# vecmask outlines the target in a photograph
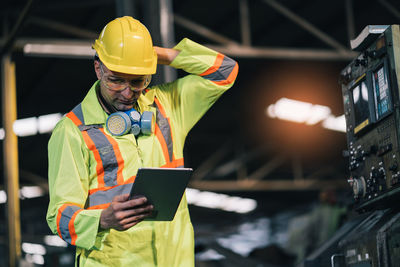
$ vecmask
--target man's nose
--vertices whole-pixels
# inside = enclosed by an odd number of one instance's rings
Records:
[[[131,98],[133,98],[131,97],[135,94],[131,89],[129,85],[127,85],[121,92],[121,93],[124,97],[128,99]]]

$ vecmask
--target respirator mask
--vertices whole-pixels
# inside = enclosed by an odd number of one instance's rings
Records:
[[[113,113],[107,118],[106,123],[106,128],[112,135],[117,136],[121,136],[130,133],[134,134],[136,136],[141,133],[145,135],[150,135],[153,131],[153,113],[149,111],[145,111],[141,114],[133,108],[126,111],[121,111]]]

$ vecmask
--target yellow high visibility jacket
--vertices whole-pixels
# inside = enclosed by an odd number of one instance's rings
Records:
[[[129,192],[139,167],[180,167],[184,166],[183,155],[183,148],[188,132],[218,98],[234,84],[238,71],[238,64],[230,58],[184,38],[174,49],[180,50],[179,54],[170,65],[175,68],[182,69],[190,74],[173,82],[152,87],[137,100],[141,111],[152,111],[155,117],[155,131],[149,136],[128,134],[121,136],[113,136],[104,128],[107,116],[98,101],[96,91],[99,81],[94,84],[83,101],[70,112],[58,123],[53,132],[48,145],[50,202],[47,213],[47,221],[51,231],[76,247],[76,266],[162,266],[169,267],[180,266],[185,267],[194,266],[194,235],[185,195],[172,222],[159,222],[143,221],[125,231],[99,230],[99,220],[102,209],[107,208],[114,196]]]

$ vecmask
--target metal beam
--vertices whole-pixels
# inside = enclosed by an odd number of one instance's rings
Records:
[[[345,0],[346,17],[347,27],[348,36],[349,44],[350,46],[350,40],[354,39],[355,37],[355,26],[354,22],[353,5],[353,0]]]
[[[251,46],[251,31],[249,15],[248,0],[239,0],[240,21],[241,23],[241,30],[242,44],[246,46]]]
[[[301,159],[297,154],[293,154],[292,157],[291,162],[292,160],[292,166],[294,178],[296,181],[305,179],[304,178],[303,175],[303,168],[302,164]]]
[[[28,20],[29,23],[34,24],[41,27],[54,30],[60,32],[83,38],[90,39],[96,39],[98,36],[98,34],[94,32],[77,27],[73,26],[63,23],[58,22],[53,20],[45,19],[38,17],[30,17]]]
[[[211,181],[192,181],[189,183],[189,187],[201,190],[220,191],[289,191],[312,190],[319,190],[328,188],[344,189],[348,189],[349,187],[348,183],[343,179],[328,180],[316,179],[311,180],[302,180],[298,181],[292,180],[247,180]]]
[[[337,169],[334,168],[336,167],[331,165],[327,165],[320,168],[312,173],[311,173],[305,177],[304,178],[305,180],[309,180],[316,179],[319,177],[325,177],[332,174],[337,173]]]
[[[400,13],[398,9],[397,9],[391,4],[387,1],[385,0],[380,0],[377,2],[379,2],[391,13],[398,19],[400,19]]]
[[[254,159],[265,153],[266,149],[265,147],[260,147],[260,148],[252,150],[251,152],[247,153],[241,153],[241,156],[234,158],[228,162],[221,164],[218,168],[213,171],[212,176],[221,177],[226,176],[236,171],[237,171],[248,162]]]
[[[48,180],[45,178],[41,176],[35,174],[31,172],[24,170],[21,169],[19,172],[21,179],[21,181],[26,180],[30,181],[29,182],[34,184],[38,186],[46,192],[48,192],[49,191]]]
[[[160,22],[159,20],[160,25],[160,29],[161,41],[162,46],[168,48],[175,46],[175,35],[173,17],[173,11],[172,0],[159,0],[159,7],[160,9],[159,13]],[[177,73],[175,69],[168,66],[162,66],[164,70],[164,82],[171,82],[177,79]]]
[[[221,160],[229,153],[231,145],[231,141],[229,141],[226,143],[215,152],[211,155],[203,162],[196,169],[193,174],[191,178],[192,181],[196,181],[204,179],[215,167],[219,162]]]
[[[301,27],[305,29],[318,38],[322,41],[334,48],[342,52],[345,52],[349,50],[344,46],[332,38],[304,19],[294,13],[275,0],[262,0],[283,15],[285,16],[297,24]]]
[[[33,0],[29,0],[24,7],[23,11],[22,11],[17,20],[11,32],[5,41],[1,49],[0,54],[1,55],[8,54],[12,49],[13,44],[14,46],[14,42],[26,19],[27,18],[32,6]]]
[[[206,46],[227,55],[236,57],[253,58],[268,58],[277,59],[310,60],[317,60],[340,61],[346,61],[354,59],[358,54],[358,53],[351,51],[341,52],[330,50],[306,49],[294,49],[278,48],[258,47],[232,46],[222,46],[210,45],[206,44]]]
[[[201,35],[209,39],[221,44],[232,45],[238,45],[238,43],[237,42],[226,37],[207,28],[201,25],[191,21],[179,15],[174,14],[174,19],[175,23],[193,32]]]
[[[19,191],[18,155],[18,140],[13,130],[13,122],[17,119],[16,98],[15,64],[11,60],[11,55],[7,54],[2,59],[2,93],[3,121],[5,136],[3,143],[4,175],[6,184],[7,200],[6,208],[7,212],[8,248],[8,262],[10,267],[18,266],[19,260],[21,256],[21,239],[20,218]]]
[[[116,9],[116,13],[117,17],[127,16],[131,16],[135,18],[137,17],[136,14],[137,14],[136,10],[134,6],[134,0],[116,0],[115,3]]]
[[[237,45],[222,46],[205,44],[208,47],[229,56],[235,57],[252,58],[266,58],[277,59],[300,60],[316,60],[339,61],[346,61],[354,59],[359,54],[356,52],[350,51],[343,53],[331,50],[305,49],[267,48],[269,47],[249,47]],[[25,54],[47,57],[82,58],[92,59],[95,51],[91,49],[92,41],[80,41],[56,39],[18,39],[15,44],[16,49],[22,50],[26,45],[30,45],[26,48]]]
[[[152,36],[153,45],[170,48],[175,45],[173,24],[172,19],[172,0],[142,0],[143,17],[142,21],[144,25],[146,25]],[[152,79],[152,83],[157,84],[168,82],[175,80],[177,76],[177,71],[169,66],[159,65],[157,68],[157,72]]]
[[[249,176],[247,180],[250,181],[254,181],[261,180],[267,176],[274,170],[285,162],[286,158],[286,156],[284,155],[278,155],[255,171]]]

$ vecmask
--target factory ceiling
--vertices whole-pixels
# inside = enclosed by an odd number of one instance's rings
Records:
[[[155,45],[173,44],[185,37],[209,46],[236,59],[240,67],[238,79],[232,89],[222,97],[201,120],[189,134],[185,150],[185,165],[196,170],[191,185],[203,189],[237,191],[319,189],[326,186],[343,186],[347,174],[346,159],[342,157],[342,151],[346,149],[345,133],[326,130],[319,124],[311,126],[268,118],[265,111],[268,106],[285,97],[330,107],[333,116],[343,115],[341,89],[338,80],[339,73],[357,54],[350,49],[349,40],[355,37],[367,25],[396,24],[400,17],[400,4],[394,0],[376,0],[372,1],[350,0],[335,1],[267,0],[205,0],[201,1],[181,0],[165,1],[83,0],[55,1],[45,0],[37,1],[3,0],[0,12],[1,38],[3,46],[9,39],[13,41],[12,57],[16,65],[17,95],[17,115],[20,119],[56,113],[64,114],[79,103],[95,80],[92,63],[88,55],[80,57],[62,56],[32,56],[23,53],[24,45],[31,43],[83,44],[89,46],[106,23],[117,16],[128,14],[135,16],[159,34],[163,26],[153,27],[163,16],[163,10],[172,10],[167,17],[171,23],[168,42],[161,38],[153,37]],[[45,184],[47,179],[47,142],[50,134],[37,134],[32,136],[19,137],[19,158],[20,180],[22,184]],[[13,29],[22,22],[13,40]],[[4,176],[0,175],[0,186],[4,181]]]

